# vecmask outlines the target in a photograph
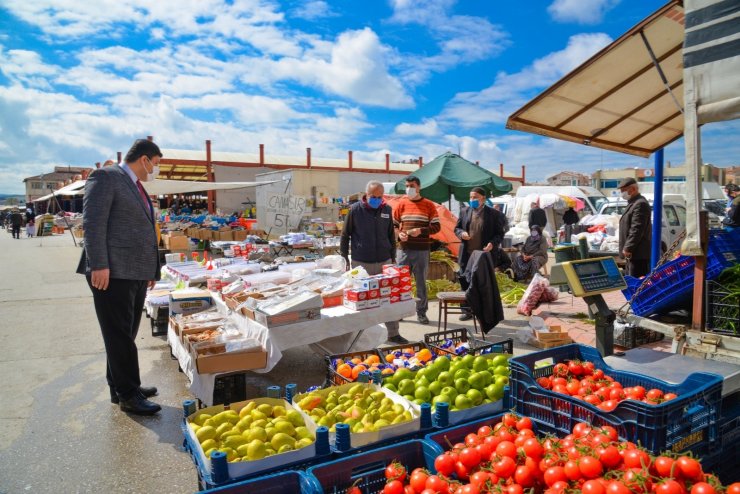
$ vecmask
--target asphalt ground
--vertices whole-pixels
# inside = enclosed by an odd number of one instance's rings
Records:
[[[182,446],[182,401],[190,398],[187,380],[171,357],[165,336],[152,337],[149,319],[143,319],[137,339],[143,385],[156,386],[160,394],[152,399],[162,406],[162,411],[154,417],[139,417],[126,414],[110,402],[105,376],[105,353],[89,290],[83,277],[74,273],[81,252],[69,234],[47,237],[15,240],[4,230],[0,230],[0,250],[3,275],[0,279],[0,405],[0,493],[146,492],[169,493],[194,492],[197,488],[196,468]],[[264,396],[267,386],[297,383],[299,391],[323,382],[326,371],[324,358],[305,347],[288,350],[275,368],[268,374],[247,373],[248,397]],[[515,337],[515,354],[531,352],[536,348],[518,342],[517,335],[528,323],[512,309],[506,309],[507,319],[489,334],[489,339],[505,336]],[[420,325],[412,318],[401,323],[401,334],[410,340],[422,340],[425,333],[437,330],[437,305],[434,301],[429,308],[430,326]],[[451,315],[451,327],[473,327]]]

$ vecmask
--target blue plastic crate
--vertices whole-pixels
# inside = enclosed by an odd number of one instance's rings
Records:
[[[229,494],[320,494],[320,491],[316,491],[312,484],[304,473],[295,471],[284,472],[265,476],[237,483],[211,489],[204,491],[208,493]]]
[[[576,423],[587,422],[596,425],[611,425],[616,428],[621,439],[638,443],[655,454],[667,450],[677,452],[691,450],[700,456],[719,447],[719,422],[721,410],[723,377],[707,373],[692,373],[682,384],[670,384],[648,376],[630,372],[614,370],[607,365],[595,348],[573,344],[516,357],[510,360],[511,375],[510,379],[511,395],[517,413],[536,419],[539,423],[541,431],[563,436],[569,434]],[[552,375],[552,365],[535,369],[535,364],[547,358],[552,358],[552,364],[574,360],[592,361],[596,367],[620,382],[626,387],[640,385],[647,389],[654,388],[678,394],[677,398],[659,405],[652,405],[632,400],[624,400],[611,412],[606,412],[581,400],[544,389],[536,383],[536,378]]]
[[[361,453],[312,467],[307,470],[307,474],[316,492],[322,492],[326,494],[342,494],[357,481],[357,485],[364,494],[372,494],[381,493],[386,482],[384,472],[387,465],[393,461],[397,461],[404,465],[409,472],[418,467],[423,467],[434,472],[434,460],[437,455],[436,449],[426,442],[421,440],[414,440]]]
[[[631,304],[633,312],[640,316],[645,316],[664,313],[683,308],[690,307],[694,286],[694,271],[695,261],[693,257],[681,256],[673,260],[665,263],[656,271],[650,275],[646,285]],[[706,274],[706,280],[712,280],[718,277],[723,270],[736,264],[740,259],[740,229],[730,232],[719,230],[712,230],[709,235]],[[625,275],[627,288],[622,291],[628,301],[644,280]]]

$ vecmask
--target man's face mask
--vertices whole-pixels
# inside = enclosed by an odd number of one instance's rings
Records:
[[[376,209],[382,204],[383,199],[380,197],[374,197],[372,196],[368,198],[368,203],[371,208]]]

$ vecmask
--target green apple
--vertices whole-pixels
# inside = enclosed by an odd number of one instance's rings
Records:
[[[480,373],[476,372],[471,375],[468,379],[471,388],[479,390],[483,390],[486,386],[485,377]]]
[[[488,398],[494,401],[497,401],[503,398],[504,392],[504,385],[500,383],[493,383],[485,388],[485,393]]]
[[[466,355],[462,357],[462,361],[466,368],[470,369],[471,368],[473,363],[476,358],[476,356],[469,354]]]
[[[409,379],[404,379],[398,383],[398,392],[403,395],[413,395],[415,388],[415,384],[413,380]]]
[[[490,371],[486,370],[484,370],[479,372],[479,374],[483,376],[485,382],[485,386],[487,386],[493,382],[493,375]]]
[[[386,380],[383,385],[383,387],[387,388],[389,390],[394,392],[398,392],[396,385],[391,382],[388,380]]]
[[[452,400],[449,395],[443,394],[442,394],[435,396],[432,400],[432,404],[435,405],[438,403],[442,402],[446,403],[451,404]]]
[[[458,395],[458,392],[456,388],[452,386],[446,386],[441,390],[441,394],[445,395],[449,397],[450,397],[450,404],[452,404],[452,400]]]
[[[418,387],[422,387],[426,388],[429,386],[430,382],[425,375],[420,378],[417,377],[416,381],[415,379],[415,385],[418,389]]]
[[[418,383],[414,393],[415,398],[423,401],[424,402],[431,402],[432,394],[428,387],[420,386],[419,387]]]
[[[472,369],[477,372],[484,371],[482,370],[487,370],[489,366],[488,361],[488,359],[482,356],[477,356],[473,361],[472,365]]]
[[[477,389],[472,388],[466,392],[466,396],[471,402],[473,406],[478,406],[483,402],[484,396],[481,391]]]
[[[509,377],[507,376],[498,375],[494,377],[495,381],[496,384],[500,383],[504,385],[508,385],[509,383]]]
[[[429,382],[434,382],[442,371],[443,370],[430,366],[426,368],[426,372],[424,376]]]
[[[435,381],[431,383],[430,384],[428,388],[430,392],[431,392],[433,396],[436,396],[440,394],[442,389],[445,386],[439,381]]]
[[[398,387],[400,382],[406,379],[413,379],[414,374],[411,370],[402,367],[396,370],[393,376],[393,383]]]
[[[455,406],[456,408],[461,410],[469,408],[473,405],[471,401],[467,396],[463,394],[459,394],[455,399]]]
[[[498,375],[507,376],[509,375],[509,370],[508,366],[496,366],[493,371],[494,375]]]
[[[467,379],[460,378],[455,380],[455,388],[458,392],[459,393],[463,394],[467,392],[470,388],[470,384]]]
[[[462,379],[466,379],[472,374],[470,370],[468,369],[461,369],[457,371],[456,371],[454,375],[455,380]]]
[[[504,366],[508,367],[508,360],[507,356],[500,354],[493,357],[490,361],[490,366],[493,367]]]
[[[449,370],[451,361],[447,356],[439,356],[434,360],[432,365],[434,369],[438,369],[441,372]]]
[[[441,383],[443,386],[450,386],[454,381],[454,375],[450,372],[446,371],[442,371],[438,376],[436,381]]]

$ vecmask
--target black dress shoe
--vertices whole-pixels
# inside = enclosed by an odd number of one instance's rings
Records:
[[[139,387],[139,392],[144,398],[148,398],[157,395],[158,391],[156,387],[145,387],[141,386],[143,387]],[[119,404],[119,398],[113,391],[111,394],[111,403],[115,404]]]
[[[465,321],[470,320],[473,318],[473,315],[470,313],[467,312],[465,313],[459,317],[460,322],[461,321]]]
[[[161,406],[146,399],[138,393],[136,393],[130,398],[125,400],[121,400],[120,405],[121,410],[128,413],[139,415],[153,415],[161,410]]]

